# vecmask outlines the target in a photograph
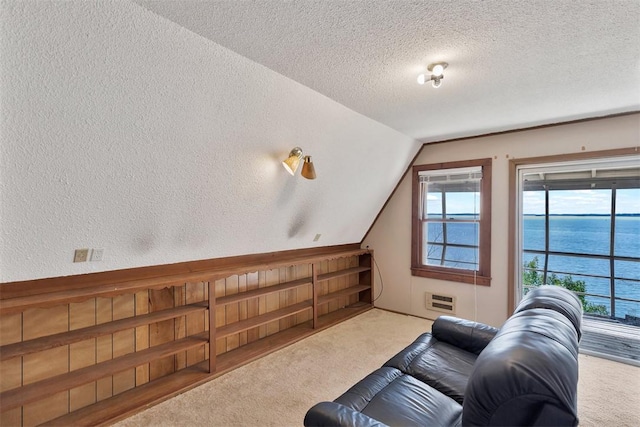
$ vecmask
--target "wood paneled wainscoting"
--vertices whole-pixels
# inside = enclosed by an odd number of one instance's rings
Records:
[[[22,282],[0,284],[0,425],[95,425],[108,424],[209,380],[237,367],[371,308],[373,291],[372,252],[355,244],[217,259]]]

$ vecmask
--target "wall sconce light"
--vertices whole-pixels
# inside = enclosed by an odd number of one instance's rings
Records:
[[[303,166],[301,171],[301,175],[306,178],[309,179],[315,179],[316,177],[315,169],[312,161],[311,160],[311,156],[305,156]]]
[[[420,74],[417,79],[418,84],[423,85],[428,81],[431,81],[434,88],[438,88],[441,84],[441,82],[444,77],[443,73],[449,64],[445,62],[436,63],[430,64],[426,69],[432,73],[430,76],[424,74]]]
[[[290,152],[287,157],[282,163],[285,169],[292,175],[294,175],[299,165],[300,161],[303,157],[303,150],[299,147],[294,147]],[[304,161],[303,166],[301,171],[301,175],[307,179],[315,179],[316,177],[315,169],[312,161],[311,160],[311,156],[304,156]]]

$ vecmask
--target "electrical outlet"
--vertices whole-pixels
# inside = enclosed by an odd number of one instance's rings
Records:
[[[104,252],[104,249],[100,248],[101,249],[92,249],[90,260],[91,261],[93,262],[102,261]]]
[[[74,258],[73,262],[75,263],[82,262],[86,262],[87,260],[89,249],[76,249],[74,254]]]

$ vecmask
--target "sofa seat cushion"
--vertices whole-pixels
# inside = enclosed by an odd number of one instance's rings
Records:
[[[351,427],[355,426],[362,427],[388,427],[387,425],[362,413],[335,402],[324,401],[315,405],[306,412],[303,424],[307,427],[327,427],[346,426]]]
[[[384,366],[395,368],[414,377],[453,399],[462,405],[464,398],[464,394],[470,373],[477,358],[475,353],[469,352],[447,343],[438,340],[429,333],[425,333],[418,337],[415,341],[384,364]]]
[[[462,406],[452,399],[413,377],[397,369],[389,367],[382,367],[373,372],[356,384],[341,396],[335,400],[335,402],[362,413],[373,419],[388,425],[417,426],[457,426],[461,423]]]

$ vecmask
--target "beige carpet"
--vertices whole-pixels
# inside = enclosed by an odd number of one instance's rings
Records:
[[[421,333],[430,330],[431,321],[374,309],[242,367],[199,387],[146,410],[117,424],[118,427],[136,426],[300,426],[308,408],[319,401],[332,400],[411,342]],[[640,426],[640,368],[580,354],[579,413],[582,426]]]

